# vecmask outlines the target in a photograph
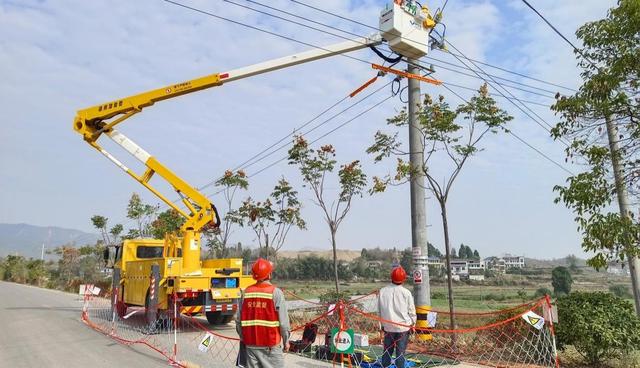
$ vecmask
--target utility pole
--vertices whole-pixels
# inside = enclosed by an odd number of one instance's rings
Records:
[[[418,127],[418,107],[421,102],[420,81],[409,77],[408,82],[409,144],[411,173],[410,177],[411,223],[413,267],[412,274],[414,282],[414,298],[418,319],[415,327],[429,327],[427,320],[427,315],[431,308],[429,271],[427,262],[428,256],[424,174],[422,167],[424,163],[423,156],[424,148],[421,134]],[[415,66],[417,62],[413,59],[408,59],[408,73],[419,74],[419,69]],[[418,330],[419,339],[426,340],[431,339],[431,335],[424,330]]]
[[[609,114],[607,112],[605,119],[611,156],[620,214],[621,218],[630,218],[631,216],[627,190],[623,180],[624,173],[620,163],[619,146],[618,135],[617,130]],[[636,257],[629,257],[629,268],[631,276],[634,299],[637,314],[640,315],[640,263]],[[638,246],[635,244],[623,244],[624,247],[633,247]]]

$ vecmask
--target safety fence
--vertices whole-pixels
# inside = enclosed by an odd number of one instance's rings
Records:
[[[550,299],[544,298],[507,309],[492,312],[455,314],[456,326],[451,329],[449,312],[432,310],[427,313],[429,329],[418,328],[407,334],[389,335],[386,342],[380,325],[396,327],[400,330],[411,328],[379,318],[376,293],[330,304],[303,299],[285,291],[290,309],[289,313],[292,330],[289,353],[324,362],[325,366],[340,365],[365,368],[398,367],[426,367],[558,367]],[[125,307],[109,294],[95,295],[86,293],[81,319],[90,327],[125,345],[139,345],[151,349],[173,366],[184,367],[235,367],[240,344],[233,324],[212,327],[203,317],[178,313],[184,310],[177,298],[170,298],[168,310],[159,310],[157,306],[143,307]],[[395,353],[394,348],[406,346],[404,354]]]
[[[445,366],[470,367],[558,367],[552,313],[551,300],[547,297],[503,310],[488,312],[455,312],[455,327],[451,328],[449,312],[432,310],[427,313],[429,328],[414,328],[384,320],[379,317],[377,293],[372,293],[349,301],[326,305],[308,301],[307,307],[290,312],[290,319],[294,326],[293,349],[297,354],[358,367],[386,367],[389,361],[408,367],[440,367]],[[353,353],[339,354],[336,349],[329,349],[332,329],[334,339],[340,340],[345,334],[336,337],[336,331],[350,331],[346,336],[347,340],[353,339]],[[389,335],[387,344],[384,343],[385,336],[382,330],[383,324],[399,330],[409,330],[405,338],[404,334]],[[318,336],[313,344],[304,339],[301,331],[306,330],[318,330]],[[406,346],[406,352],[399,357],[393,350],[401,344]],[[302,300],[289,292],[288,297]],[[385,344],[391,348],[385,350]]]

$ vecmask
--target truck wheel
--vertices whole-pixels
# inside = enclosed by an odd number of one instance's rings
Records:
[[[206,312],[206,317],[209,324],[214,325],[220,325],[225,324],[224,319],[225,316],[222,315],[222,312],[217,311],[215,312]]]
[[[234,316],[232,315],[224,315],[222,320],[222,324],[227,324],[232,321]]]

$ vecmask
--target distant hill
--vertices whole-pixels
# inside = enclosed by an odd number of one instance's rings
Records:
[[[567,257],[552,259],[551,260],[539,259],[525,258],[525,263],[527,267],[532,268],[553,268],[559,266],[569,266],[569,263]],[[577,258],[576,261],[576,267],[586,267],[587,265],[585,259]]]
[[[333,255],[332,250],[328,249],[329,250],[290,250],[282,251],[278,252],[278,257],[285,258],[294,258],[303,257],[314,256],[327,259],[332,259]],[[350,262],[360,256],[361,251],[353,250],[343,250],[337,249],[337,258],[341,261],[345,261]]]
[[[86,244],[93,244],[99,238],[98,234],[87,233],[79,230],[56,227],[45,227],[26,224],[8,224],[0,223],[0,257],[12,254],[18,254],[27,257],[39,258],[41,255],[42,244],[45,243],[46,249],[51,249],[58,246],[66,244],[73,243],[78,246]]]

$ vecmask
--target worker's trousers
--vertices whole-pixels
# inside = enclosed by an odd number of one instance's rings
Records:
[[[266,347],[247,346],[246,349],[247,354],[246,365],[247,368],[280,368],[284,367],[284,356],[282,346],[278,345],[270,348]]]

